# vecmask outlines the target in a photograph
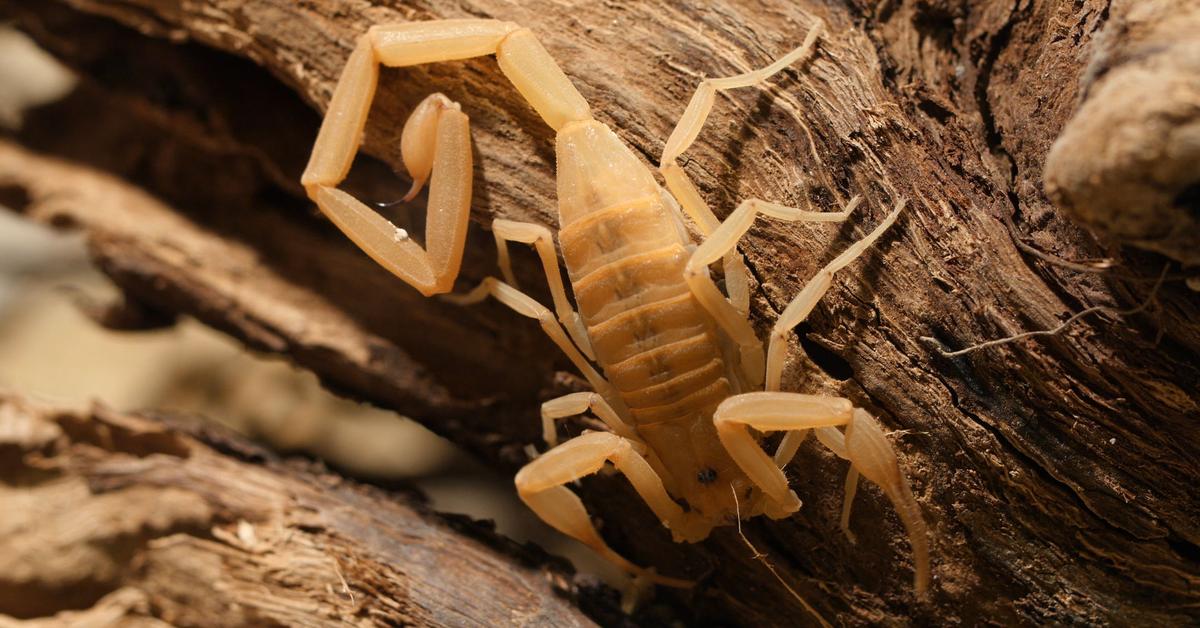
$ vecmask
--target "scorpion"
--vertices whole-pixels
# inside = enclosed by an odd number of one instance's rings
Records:
[[[570,485],[581,478],[615,466],[678,542],[699,542],[714,528],[761,514],[779,520],[802,506],[783,472],[810,430],[835,455],[850,461],[840,526],[850,538],[849,517],[860,474],[881,488],[894,506],[907,533],[914,557],[914,588],[919,596],[928,590],[930,562],[926,527],[917,501],[877,420],[845,398],[779,390],[790,336],[831,286],[834,274],[854,261],[894,223],[906,202],[901,198],[880,224],[821,269],[790,302],[774,325],[766,352],[749,321],[748,271],[736,245],[759,215],[786,221],[844,221],[862,201],[857,195],[838,212],[804,210],[758,199],[745,200],[720,222],[677,161],[698,136],[720,91],[753,86],[810,54],[825,24],[817,19],[800,46],[763,68],[732,77],[702,80],[665,144],[659,167],[666,190],[612,129],[592,117],[589,105],[529,28],[490,18],[377,24],[360,36],[339,78],[301,181],[308,195],[326,216],[377,263],[426,296],[438,295],[466,305],[492,298],[537,322],[584,376],[594,391],[569,394],[541,404],[541,419],[548,450],[533,458],[514,478],[519,497],[538,517],[642,581],[683,588],[695,584],[634,564],[608,546]],[[413,110],[401,133],[401,158],[413,182],[406,201],[429,183],[425,245],[339,187],[357,154],[382,66],[399,67],[485,56],[496,56],[501,72],[556,134],[558,240],[578,312],[567,295],[551,230],[537,224],[495,219],[492,225],[503,280],[491,276],[465,294],[450,295],[463,259],[472,193],[472,156],[468,115],[445,95],[431,94]],[[555,312],[517,289],[508,251],[509,242],[533,246],[542,264]],[[604,427],[557,443],[556,422],[589,413]],[[763,449],[766,433],[785,432],[773,456]],[[722,293],[708,267],[721,261],[727,286]],[[685,212],[704,239],[695,245],[682,219]]]

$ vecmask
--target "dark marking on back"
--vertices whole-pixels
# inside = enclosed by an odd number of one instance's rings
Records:
[[[716,480],[717,476],[717,471],[709,467],[698,472],[697,479],[701,484],[710,484]]]

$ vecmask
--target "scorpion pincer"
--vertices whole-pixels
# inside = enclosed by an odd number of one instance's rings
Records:
[[[749,322],[748,279],[735,245],[759,214],[780,220],[841,221],[860,203],[856,196],[839,212],[807,211],[756,199],[743,201],[723,222],[716,218],[676,160],[698,136],[718,91],[754,85],[810,53],[824,25],[816,20],[802,44],[767,67],[737,76],[702,81],[665,145],[659,168],[667,190],[611,129],[591,116],[589,105],[529,29],[504,21],[469,19],[372,26],[358,41],[338,82],[301,183],[325,215],[379,264],[427,296],[451,291],[462,261],[471,199],[472,157],[467,116],[448,98],[436,93],[419,104],[403,128],[402,159],[414,182],[409,199],[427,182],[430,187],[424,249],[382,216],[339,188],[357,152],[381,66],[406,66],[495,54],[503,73],[556,134],[559,241],[577,311],[567,296],[551,232],[541,225],[498,219],[492,224],[504,281],[489,277],[468,294],[447,298],[469,304],[491,297],[538,322],[587,379],[595,392],[570,394],[542,404],[542,421],[549,450],[526,465],[515,477],[520,498],[545,521],[631,573],[660,584],[685,587],[691,584],[633,564],[608,547],[568,484],[611,463],[626,478],[678,541],[699,542],[716,526],[761,514],[782,519],[801,507],[783,472],[810,429],[828,449],[851,462],[842,522],[845,531],[859,473],[880,487],[893,503],[908,534],[914,555],[916,592],[923,594],[930,583],[926,524],[892,448],[876,420],[846,398],[779,391],[788,337],[830,287],[834,273],[851,263],[892,225],[905,203],[902,199],[875,229],[821,269],[788,305],[772,329],[766,353]],[[554,313],[516,288],[507,249],[509,241],[534,245],[542,262],[554,303]],[[590,412],[607,426],[557,444],[555,421]],[[773,431],[786,432],[773,456],[763,451],[761,435]],[[726,294],[709,277],[709,264],[723,262]],[[693,247],[681,214],[686,212],[704,239]]]

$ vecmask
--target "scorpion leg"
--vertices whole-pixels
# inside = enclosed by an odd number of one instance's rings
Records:
[[[678,157],[688,149],[696,139],[712,109],[716,92],[743,87],[754,86],[807,55],[825,26],[819,19],[810,29],[801,45],[764,68],[732,77],[702,80],[680,119],[665,144],[659,167],[668,188],[703,234],[707,237],[719,227],[719,221],[700,195],[694,184],[677,162]],[[749,309],[748,272],[741,257],[734,249],[725,254],[723,264],[728,292],[735,309],[744,315]]]
[[[592,392],[581,392],[570,394],[544,402],[541,408],[544,441],[552,448],[558,445],[554,421],[579,415],[589,410],[598,417],[611,432],[632,441],[640,441],[633,428],[618,415],[602,396]]]
[[[848,265],[878,239],[895,221],[907,202],[902,199],[889,215],[869,234],[857,242],[824,267],[800,292],[784,310],[772,331],[768,352],[765,388],[768,392],[779,390],[788,338],[794,327],[805,319],[832,284],[833,274]],[[891,490],[885,489],[901,515],[912,540],[918,568],[918,591],[927,587],[928,551],[924,531],[924,524],[905,480],[902,487],[895,483]],[[844,532],[853,540],[854,536],[849,528],[851,508],[857,489],[857,482],[860,469],[853,463],[846,477],[841,526]],[[818,438],[825,446],[842,458],[854,461],[845,441],[849,438],[833,427],[819,427],[815,431]],[[774,461],[779,468],[786,466],[807,434],[807,429],[788,431],[775,454]],[[878,431],[877,425],[869,415],[862,411],[862,421],[869,422]],[[879,481],[868,475],[869,479],[883,486]],[[889,445],[886,452],[894,459]],[[926,574],[922,585],[922,568]]]
[[[855,243],[820,270],[802,289],[787,306],[772,329],[767,353],[765,391],[779,391],[788,337],[796,326],[804,321],[831,286],[834,273],[850,264],[878,239],[895,221],[907,203],[903,198],[875,229]]]
[[[855,466],[851,465],[846,477],[844,491],[844,498],[840,526],[843,532],[852,542],[856,542],[855,536],[849,527],[852,505],[857,492],[859,473]],[[845,435],[833,428],[818,428],[815,432],[819,441],[827,448],[843,459],[848,459],[849,455],[845,441]]]
[[[690,587],[692,582],[658,575],[649,570],[633,564],[610,548],[593,525],[580,499],[564,485],[600,470],[609,461],[625,476],[663,524],[678,535],[689,523],[681,507],[670,498],[661,479],[639,451],[640,445],[628,439],[610,433],[592,432],[574,438],[556,447],[522,468],[516,476],[515,481],[521,500],[544,521],[561,532],[580,541],[622,569],[656,583],[676,587]]]
[[[818,435],[836,454],[849,460],[852,466],[847,485],[861,473],[882,489],[894,506],[909,536],[915,563],[914,587],[919,596],[928,590],[930,566],[927,529],[917,503],[906,478],[901,472],[893,450],[875,419],[845,398],[779,392],[755,392],[732,396],[721,403],[713,416],[720,440],[730,455],[746,474],[770,499],[766,513],[774,518],[785,516],[799,507],[799,500],[788,488],[786,478],[779,466],[762,449],[747,427],[764,432],[769,431],[818,429]],[[843,505],[843,523],[847,523],[848,507]],[[838,431],[836,426],[845,426],[845,435]]]
[[[817,302],[832,284],[834,273],[852,262],[889,228],[904,207],[905,201],[901,201],[875,230],[843,252],[825,267],[792,299],[770,333],[770,343],[767,353],[767,373],[766,390],[779,390],[784,366],[784,354],[786,350],[787,335],[808,316]],[[781,468],[787,466],[809,432],[805,430],[787,432],[775,453],[775,463]],[[830,432],[841,434],[832,429],[817,430],[817,435],[828,448],[832,449]],[[854,197],[841,216],[853,209],[860,197]],[[850,504],[846,503],[846,519],[850,518]],[[834,221],[839,214],[817,214],[823,216],[833,216]],[[847,478],[846,485],[856,485]],[[847,534],[851,529],[844,526]]]
[[[586,378],[596,392],[601,395],[608,404],[624,417],[626,410],[615,389],[592,365],[572,342],[555,317],[547,308],[532,298],[513,287],[493,277],[487,277],[469,293],[458,295],[444,295],[442,299],[461,305],[477,304],[490,296],[522,315],[536,319],[549,337],[567,356]]]
[[[592,392],[579,392],[570,394],[544,402],[541,408],[544,441],[551,447],[557,446],[557,436],[554,421],[581,414],[589,410],[599,418],[608,430],[622,437],[638,443],[642,442],[641,438],[630,424],[617,413],[602,396]],[[674,479],[653,450],[647,450],[644,454],[648,462],[662,480],[669,494],[675,495],[679,494]]]
[[[741,349],[741,366],[749,385],[756,387],[763,381],[763,354],[762,343],[755,334],[747,317],[724,298],[708,273],[708,265],[732,251],[736,251],[737,242],[747,231],[756,217],[761,214],[788,221],[841,221],[848,217],[861,201],[861,197],[855,196],[842,212],[819,212],[803,210],[757,199],[744,200],[704,241],[692,254],[685,268],[685,279],[697,299]]]
[[[853,407],[850,401],[841,398],[778,392],[756,392],[732,396],[723,402],[714,414],[714,422],[720,439],[726,450],[743,471],[775,504],[768,512],[777,519],[799,509],[800,503],[794,492],[789,490],[786,478],[781,469],[762,449],[756,437],[748,431],[748,427],[760,431],[803,430],[818,427],[831,427],[848,423],[852,416]]]
[[[575,343],[589,359],[594,359],[589,337],[580,316],[572,307],[568,298],[561,275],[551,233],[546,227],[531,223],[525,223],[502,219],[496,219],[492,226],[498,253],[498,264],[506,281],[514,288],[518,286],[512,271],[511,262],[508,252],[507,242],[512,241],[533,244],[542,263],[553,299],[558,320],[566,329]]]

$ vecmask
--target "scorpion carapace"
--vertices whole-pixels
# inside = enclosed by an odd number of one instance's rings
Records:
[[[755,199],[744,201],[722,222],[708,208],[676,160],[697,137],[720,90],[754,85],[810,53],[824,25],[816,20],[802,45],[763,69],[733,77],[702,81],[665,146],[659,169],[667,189],[610,128],[592,118],[588,104],[529,30],[508,22],[470,19],[374,26],[361,37],[338,82],[302,182],[321,210],[377,262],[426,295],[450,292],[462,259],[471,195],[471,154],[467,116],[451,101],[435,93],[418,106],[404,127],[401,144],[404,163],[414,181],[410,199],[427,179],[430,186],[425,247],[338,187],[356,154],[381,65],[402,66],[495,54],[503,73],[555,131],[561,248],[578,312],[571,306],[550,231],[539,225],[496,219],[493,224],[504,281],[489,277],[469,294],[444,297],[465,304],[492,297],[538,322],[594,387],[596,393],[574,393],[542,404],[543,431],[550,449],[525,466],[515,478],[520,498],[551,526],[581,541],[626,570],[663,585],[688,586],[691,582],[662,576],[627,561],[605,544],[569,484],[610,464],[623,474],[677,540],[693,542],[705,538],[713,527],[758,514],[784,518],[801,507],[783,472],[810,429],[835,453],[851,462],[842,522],[845,530],[859,472],[883,489],[898,511],[913,546],[916,590],[923,594],[929,583],[928,540],[921,512],[876,419],[844,398],[779,391],[787,340],[831,285],[833,274],[854,260],[892,225],[905,202],[901,201],[875,229],[819,271],[786,308],[773,329],[766,353],[748,321],[747,271],[735,245],[760,213],[781,220],[838,221],[846,219],[860,200],[857,196],[840,212],[807,211]],[[540,257],[554,301],[554,313],[516,288],[507,249],[508,242],[532,243]],[[606,426],[558,445],[554,422],[590,411]],[[761,435],[774,430],[786,433],[773,457],[762,450]],[[720,260],[724,265],[727,295],[714,284],[707,267]],[[694,248],[684,224],[685,212],[705,238]]]

